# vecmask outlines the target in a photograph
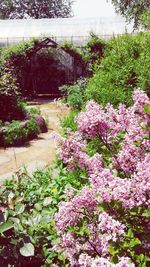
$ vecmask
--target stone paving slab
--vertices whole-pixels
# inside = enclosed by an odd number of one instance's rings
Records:
[[[6,156],[0,156],[0,165],[2,165],[10,161],[12,160],[8,157]]]
[[[38,141],[33,141],[31,142],[32,146],[39,147],[44,147],[45,145],[49,145],[50,148],[50,145],[48,141],[50,140],[36,140]],[[47,143],[46,144],[46,142],[47,142]]]
[[[29,174],[30,175],[31,175],[37,170],[41,170],[47,167],[47,163],[46,162],[41,160],[41,161],[36,160],[34,161],[33,161],[28,164],[27,163],[27,167],[26,165],[25,168]]]
[[[16,147],[18,148],[14,147],[13,148],[9,148],[6,150],[6,154],[11,155],[19,154],[25,152],[29,151],[28,150],[28,148],[24,147]]]

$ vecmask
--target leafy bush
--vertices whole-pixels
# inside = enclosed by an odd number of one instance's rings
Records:
[[[9,146],[16,145],[18,146],[23,144],[27,141],[36,137],[40,133],[40,129],[34,117],[31,117],[31,118],[25,121],[18,121],[12,120],[12,121],[1,128],[1,135],[2,133],[0,144],[2,146]]]
[[[148,9],[141,15],[140,20],[141,24],[146,30],[150,30],[150,10]]]
[[[126,34],[122,36],[113,39],[108,42],[106,51],[105,52],[105,56],[102,60],[100,64],[97,65],[96,71],[93,77],[89,81],[86,91],[86,99],[93,99],[99,103],[105,105],[109,102],[117,106],[121,101],[131,106],[132,100],[131,96],[134,88],[139,87],[149,93],[150,84],[150,80],[149,65],[150,65],[149,52],[148,52],[150,48],[148,38],[149,40],[149,33],[140,33],[136,35],[130,35]]]
[[[61,87],[60,86],[60,91],[64,93],[65,93],[66,97],[66,101],[72,108],[80,110],[84,102],[84,92],[86,87],[87,81],[84,77],[84,80],[83,78],[78,80],[77,81],[74,85],[65,85]]]
[[[4,183],[0,188],[0,201],[1,205],[0,214],[0,266],[15,265],[16,267],[29,266],[53,266],[53,264],[57,264],[57,266],[69,266],[69,262],[65,255],[56,252],[53,247],[58,244],[58,238],[56,230],[54,226],[54,214],[58,209],[57,205],[60,200],[65,199],[64,192],[66,188],[70,188],[71,184],[77,190],[81,188],[81,184],[85,175],[83,171],[77,169],[72,172],[74,173],[68,173],[59,160],[56,167],[58,168],[52,170],[48,169],[43,171],[38,171],[32,176],[30,176],[25,172],[19,174],[11,180]],[[79,180],[79,176],[83,177]]]
[[[2,50],[1,55],[0,61],[1,61],[2,66],[4,66],[8,59],[9,61],[12,56],[12,58],[18,56],[25,56],[27,51],[31,48],[35,47],[34,46],[38,41],[38,39],[34,38],[30,39],[29,41],[20,43],[12,47],[8,47],[8,48]]]
[[[77,47],[72,43],[68,41],[64,41],[64,43],[62,43],[60,47],[65,51],[71,55],[71,56],[77,60],[83,62],[81,61],[85,62],[83,60],[82,51],[81,49]]]
[[[20,121],[12,121],[12,122],[8,124],[9,125],[5,127],[4,136],[4,144],[8,145],[12,145],[16,144],[20,145],[21,144],[27,139],[28,133],[27,129],[23,127],[21,127],[21,125]]]
[[[33,107],[28,109],[27,108],[28,113],[32,113],[30,114],[35,115],[37,114],[40,115],[41,113],[40,109],[38,108]]]
[[[82,188],[78,191],[73,188],[68,189],[66,193],[67,200],[59,202],[59,210],[55,217],[56,222],[56,226],[60,240],[60,251],[64,251],[70,262],[70,266],[83,266],[87,267],[92,266],[107,266],[148,267],[150,262],[149,253],[149,238],[150,240],[149,225],[150,211],[149,206],[150,162],[149,124],[150,100],[144,92],[139,90],[135,90],[133,96],[133,106],[127,108],[121,103],[117,110],[109,103],[105,109],[93,101],[88,102],[85,111],[80,113],[77,119],[78,128],[75,133],[70,134],[68,138],[62,140],[62,145],[59,151],[59,155],[63,162],[68,168],[70,172],[77,168],[87,172],[88,180]]]
[[[106,43],[103,39],[99,38],[96,34],[92,33],[91,32],[90,37],[84,49],[84,60],[90,62],[90,64],[96,63],[97,61],[100,62],[104,55],[104,52],[106,47]]]
[[[40,133],[40,129],[37,123],[37,122],[34,117],[32,117],[27,121],[27,125],[26,125],[28,133],[28,138],[30,139],[34,139],[32,138],[38,137],[36,136]]]
[[[61,124],[62,124],[63,129],[66,135],[68,130],[68,129],[72,129],[70,130],[73,131],[73,132],[77,130],[77,125],[75,121],[75,118],[79,112],[77,111],[70,111],[69,115],[67,116],[63,119]]]
[[[41,172],[39,171],[35,173],[33,177],[28,177],[28,174],[24,173],[18,176],[14,184],[14,179],[4,184],[0,190],[0,200],[2,204],[2,208],[0,212],[1,216],[0,229],[1,238],[0,247],[0,265],[3,266],[7,265],[24,266],[42,266],[48,256],[53,257],[57,254],[53,252],[51,248],[52,247],[51,242],[55,242],[55,233],[53,225],[52,216],[53,206],[51,197],[53,196],[52,187],[49,182],[51,179],[51,172],[48,170]],[[48,207],[51,202],[52,208]]]
[[[14,119],[23,119],[25,116],[25,109],[24,104],[20,101],[19,94],[18,85],[17,87],[15,78],[12,77],[9,72],[7,73],[6,73],[0,77],[0,108],[1,106],[0,118],[3,122],[8,121],[10,121]]]

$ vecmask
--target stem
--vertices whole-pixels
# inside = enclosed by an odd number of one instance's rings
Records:
[[[88,242],[97,254],[100,258],[101,256],[101,255],[97,250],[94,245],[93,245],[89,239],[87,240]]]
[[[103,144],[109,151],[112,157],[113,156],[114,157],[119,167],[119,168],[123,173],[126,179],[127,175],[121,167],[121,166],[116,156],[117,155],[114,155],[112,150],[109,145],[107,141],[104,141],[104,140],[100,134],[98,134],[98,137]]]

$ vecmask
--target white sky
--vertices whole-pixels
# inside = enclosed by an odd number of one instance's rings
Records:
[[[111,17],[116,16],[116,14],[113,5],[111,4],[111,0],[109,0],[109,2],[106,1],[108,0],[75,0],[73,7],[74,16],[77,17]]]

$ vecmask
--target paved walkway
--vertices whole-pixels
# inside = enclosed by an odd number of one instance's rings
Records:
[[[44,104],[42,100],[42,104],[37,104],[36,107],[40,108],[42,114],[48,122],[48,132],[40,134],[38,138],[29,142],[30,143],[22,147],[13,147],[5,149],[0,149],[0,184],[7,178],[11,177],[15,171],[24,166],[25,166],[29,173],[33,172],[37,169],[41,169],[53,163],[55,158],[55,154],[56,150],[55,145],[50,133],[53,131],[59,132],[61,131],[60,120],[69,113],[69,109],[63,104],[59,102],[45,102]]]

